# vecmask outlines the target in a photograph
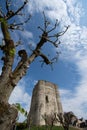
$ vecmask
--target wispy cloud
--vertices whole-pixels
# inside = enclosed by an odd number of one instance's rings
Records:
[[[61,54],[61,58],[62,58],[68,61],[72,60],[75,64],[77,66],[78,72],[80,76],[80,80],[78,85],[74,90],[74,91],[71,90],[68,94],[64,95],[61,95],[62,97],[63,104],[65,112],[66,111],[67,111],[71,110],[75,112],[77,116],[81,117],[82,116],[86,118],[87,118],[87,112],[86,114],[87,104],[87,74],[87,44],[87,27],[84,26],[80,27],[79,23],[77,27],[76,23],[72,23],[70,28],[67,32],[63,37],[61,40],[62,40],[62,44],[61,47],[63,51],[62,56]],[[72,95],[69,94],[72,93]]]
[[[87,107],[86,103],[87,103],[87,66],[87,27],[85,26],[80,26],[80,22],[81,16],[83,16],[85,13],[84,9],[82,7],[81,3],[77,0],[56,0],[52,1],[48,0],[45,2],[45,0],[40,1],[38,0],[37,1],[33,0],[29,3],[29,10],[31,10],[33,12],[38,11],[36,12],[41,12],[45,10],[47,16],[53,21],[58,18],[61,22],[61,27],[64,27],[64,25],[70,25],[70,27],[69,29],[61,39],[62,44],[60,46],[61,52],[62,50],[61,59],[64,60],[68,61],[72,60],[75,64],[77,66],[78,72],[81,78],[80,77],[79,85],[73,90],[75,91],[69,90],[66,89],[66,88],[60,91],[62,99],[64,110],[67,111],[71,110],[75,112],[78,116],[82,116],[87,117],[87,112],[86,114]]]
[[[11,104],[20,103],[23,108],[27,111],[29,112],[30,105],[31,101],[31,96],[26,92],[25,87],[26,87],[25,82],[23,79],[17,86],[12,93],[10,97],[9,102]],[[19,114],[19,121],[23,121],[25,118],[22,114]]]
[[[76,0],[70,0],[72,1],[66,0],[57,0],[59,1],[55,0],[53,1],[47,0],[45,3],[45,0],[40,1],[38,0],[37,1],[33,0],[29,2],[29,13],[30,11],[34,13],[34,12],[38,11],[36,12],[40,12],[45,11],[46,12],[46,16],[47,14],[51,20],[58,19],[64,21],[65,25],[68,21],[68,23],[73,22],[77,23],[78,25],[81,15],[85,14],[84,13],[84,10],[82,8],[81,3]]]
[[[87,56],[86,52],[84,56],[83,56],[81,51],[77,51],[77,53],[74,58],[75,58],[75,60],[78,70],[80,76],[80,80],[78,86],[74,88],[74,91],[70,90],[66,90],[66,88],[61,90],[60,91],[63,105],[64,111],[70,111],[72,110],[78,117],[82,117],[87,118],[87,111],[86,113],[87,107],[87,59],[86,61],[87,57]]]
[[[25,106],[26,110],[30,110],[29,109],[31,98],[31,97],[25,90],[25,86],[26,88],[25,83],[23,79],[22,82],[19,83],[12,93],[10,98],[9,101],[11,104],[14,103],[19,103],[23,106]]]
[[[26,30],[22,33],[23,36],[28,39],[29,38],[33,39],[31,38],[33,38],[33,34],[30,32]]]

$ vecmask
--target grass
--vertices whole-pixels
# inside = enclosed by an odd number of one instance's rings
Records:
[[[42,130],[46,130],[46,126],[37,126],[39,127],[32,126],[30,130]],[[65,130],[60,126],[55,126],[54,125],[53,130]],[[70,127],[70,129],[68,130],[78,130],[78,128]],[[23,129],[25,130],[29,130],[30,129]],[[49,126],[48,129],[49,130]]]

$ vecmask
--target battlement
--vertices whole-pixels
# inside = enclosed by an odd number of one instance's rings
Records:
[[[48,81],[43,80],[39,80],[37,84],[36,84],[34,89],[38,89],[42,86],[49,86],[49,87],[54,89],[58,89],[58,86],[55,84]]]

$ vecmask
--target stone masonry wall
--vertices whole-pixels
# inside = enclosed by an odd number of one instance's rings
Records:
[[[56,113],[54,112],[58,113],[63,112],[62,107],[62,105],[60,99],[58,88],[58,86],[54,84],[47,81],[41,80],[40,79],[33,90],[32,98],[31,102],[30,113],[29,113],[32,119],[32,124],[35,125],[45,125],[45,122],[43,118],[42,119],[42,115],[46,114],[45,113],[47,114]]]

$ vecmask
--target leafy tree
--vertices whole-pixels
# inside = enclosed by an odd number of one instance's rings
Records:
[[[28,116],[28,115],[27,111],[23,108],[21,106],[19,103],[16,103],[15,105],[18,111],[26,117]]]
[[[23,121],[23,125],[24,123],[27,124],[27,120],[28,114],[26,110],[19,104],[21,103],[17,103],[13,105],[17,106],[16,107],[18,111],[19,112],[25,116],[27,118]],[[16,123],[15,121],[14,127],[15,125],[15,129],[17,129],[17,121]],[[18,123],[18,124],[22,124],[20,123]],[[26,124],[25,126],[27,126]]]
[[[47,65],[52,65],[52,64],[57,58],[57,56],[55,57],[51,60],[44,54],[41,51],[42,46],[48,42],[52,44],[53,46],[57,48],[59,45],[60,44],[59,37],[63,35],[67,30],[69,26],[66,27],[64,31],[59,32],[55,34],[55,30],[59,25],[58,21],[56,21],[55,25],[51,28],[49,29],[50,22],[47,19],[44,13],[44,26],[43,28],[39,26],[39,28],[42,32],[41,37],[40,35],[40,40],[37,44],[35,49],[31,51],[31,55],[28,55],[25,49],[19,50],[17,53],[17,48],[20,44],[19,40],[16,44],[15,42],[12,38],[11,31],[17,30],[21,30],[21,27],[29,21],[31,16],[26,13],[27,17],[24,22],[18,22],[18,18],[19,20],[21,16],[22,18],[23,16],[22,12],[23,13],[25,8],[28,3],[28,0],[21,1],[19,7],[15,6],[13,6],[14,4],[14,2],[10,0],[6,0],[2,1],[2,9],[0,6],[0,23],[1,31],[3,35],[2,43],[0,46],[0,52],[2,53],[2,57],[1,59],[3,63],[2,66],[2,71],[0,77],[0,130],[10,130],[13,122],[14,122],[15,119],[17,114],[17,108],[16,110],[15,106],[10,106],[12,105],[8,104],[8,100],[12,92],[19,81],[26,73],[28,69],[31,64],[35,59],[35,58],[40,57],[44,60],[42,60],[42,64],[44,63]],[[15,56],[18,55],[20,58],[17,65],[13,68]],[[58,56],[58,53],[57,54]]]

